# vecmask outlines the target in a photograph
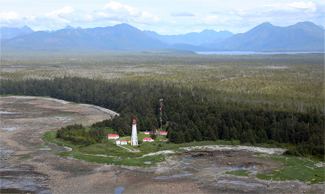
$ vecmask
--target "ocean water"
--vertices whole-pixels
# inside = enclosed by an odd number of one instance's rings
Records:
[[[202,52],[196,52],[196,54],[203,55],[273,55],[284,54],[288,55],[301,54],[320,54],[325,54],[321,52],[264,52],[246,51],[204,51]]]

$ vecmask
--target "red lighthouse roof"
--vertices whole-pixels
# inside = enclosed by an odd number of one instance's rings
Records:
[[[134,116],[132,119],[132,124],[136,124],[137,122],[136,118]]]

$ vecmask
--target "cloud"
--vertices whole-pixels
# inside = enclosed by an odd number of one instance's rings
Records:
[[[124,11],[131,15],[135,15],[138,14],[139,11],[135,10],[137,9],[126,4],[123,4],[115,1],[111,1],[105,5],[104,8],[104,9],[111,10],[119,12],[124,12]]]
[[[49,20],[50,23],[53,23],[59,26],[66,25],[70,24],[73,18],[73,15],[75,11],[74,8],[73,8],[69,6],[65,6],[59,9],[55,10],[54,10],[44,16],[37,17],[36,21],[37,20]]]
[[[18,13],[11,11],[7,12],[0,12],[0,20],[8,21],[13,20],[19,19],[20,17]]]
[[[40,15],[21,16],[15,12],[4,12],[0,13],[0,25],[15,26],[29,25],[39,30],[50,29],[56,29],[64,27],[67,25],[78,26],[91,26],[96,25],[100,26],[107,25],[111,25],[119,23],[129,23],[135,25],[148,25],[153,24],[159,22],[160,18],[157,16],[151,13],[126,4],[123,4],[116,1],[110,1],[101,8],[96,10],[86,10],[88,11],[77,10],[70,6],[65,6],[59,9],[54,10],[46,14]]]
[[[226,29],[241,32],[243,32],[259,24],[267,21],[273,23],[273,24],[282,26],[291,25],[298,22],[305,21],[311,21],[323,25],[325,24],[325,14],[323,14],[325,10],[325,4],[318,4],[311,1],[295,1],[297,2],[283,3],[278,3],[266,4],[252,8],[243,9],[221,10],[216,11],[203,15],[198,18],[203,24],[215,26],[221,26]]]
[[[56,10],[55,10],[47,14],[46,15],[46,16],[51,17],[64,17],[74,12],[75,11],[74,8],[70,7],[71,6],[66,6],[60,9]]]
[[[316,4],[312,2],[307,2],[299,1],[301,2],[297,2],[289,3],[288,6],[293,8],[296,9],[300,9],[308,11],[312,11],[312,12],[316,11]]]
[[[42,15],[36,15],[22,16],[15,12],[10,12],[0,13],[0,25],[5,26],[10,26],[14,27],[19,26],[28,25],[35,28],[35,29],[39,29],[44,30],[42,29],[60,28],[65,26],[71,23],[72,16],[74,12],[74,8],[67,6],[65,6],[60,9],[54,10],[46,14]]]
[[[297,2],[285,3],[274,3],[263,6],[263,7],[260,8],[265,11],[279,11],[296,12],[313,12],[317,11],[317,7],[320,6],[311,1],[295,1]]]
[[[131,22],[135,23],[148,24],[153,23],[159,21],[159,17],[153,14],[146,11],[139,10],[138,8],[130,6],[131,5],[124,4],[114,1],[110,1],[110,2],[106,4],[102,10],[96,10],[94,13],[95,18],[94,16],[95,21],[97,19],[102,20],[104,19],[113,20],[116,22]]]
[[[89,9],[80,9],[77,7],[66,5],[43,14],[34,12],[29,15],[22,15],[22,13],[13,11],[0,12],[0,25],[5,26],[20,26],[27,25],[37,30],[53,30],[68,26],[66,25],[84,27],[107,26],[114,25],[120,23],[128,23],[142,29],[152,30],[169,34],[182,33],[193,31],[200,31],[204,29],[227,30],[235,32],[243,32],[263,22],[268,21],[276,25],[289,25],[301,21],[311,21],[324,26],[325,24],[325,4],[312,0],[294,0],[285,2],[281,1],[268,1],[269,3],[260,3],[253,6],[244,6],[244,8],[240,8],[236,5],[228,7],[222,8],[223,3],[216,3],[212,0],[205,0],[210,2],[211,6],[204,10],[198,6],[188,6],[184,11],[184,6],[176,3],[171,13],[168,9],[154,7],[157,12],[150,10],[145,10],[116,0],[112,0],[103,5],[99,8]],[[201,2],[197,0],[193,1],[195,5]],[[213,10],[214,4],[219,5]]]
[[[0,12],[0,25],[3,26],[8,26],[19,23],[20,22],[22,18],[17,12],[12,11],[9,11],[5,12]]]
[[[195,14],[188,12],[179,12],[175,13],[172,13],[171,16],[176,17],[194,17],[195,15]]]

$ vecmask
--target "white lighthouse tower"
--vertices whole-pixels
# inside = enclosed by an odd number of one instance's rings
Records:
[[[137,146],[138,144],[137,130],[136,123],[137,122],[135,117],[133,117],[132,120],[132,129],[131,144],[133,146]]]

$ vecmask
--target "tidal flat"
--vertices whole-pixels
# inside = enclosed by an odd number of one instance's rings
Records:
[[[212,193],[242,193],[243,191],[251,193],[286,193],[290,190],[294,193],[324,193],[323,184],[308,184],[301,181],[273,181],[256,179],[253,173],[262,172],[269,172],[280,167],[281,163],[250,152],[237,150],[215,151],[190,151],[168,157],[165,161],[152,168],[138,168],[91,163],[55,155],[59,151],[64,151],[59,146],[51,145],[47,147],[42,140],[42,136],[46,131],[53,130],[72,123],[80,122],[86,125],[112,116],[107,112],[89,106],[85,106],[74,103],[62,103],[48,98],[7,96],[0,98],[1,105],[5,111],[16,111],[20,116],[11,114],[2,119],[1,127],[20,126],[17,130],[12,131],[0,130],[2,153],[1,179],[3,179],[1,187],[3,192],[61,193],[151,193],[155,191],[166,193]],[[245,168],[251,172],[250,176],[236,176],[227,174],[226,172]],[[56,119],[56,116],[64,117],[68,119]],[[13,180],[17,184],[11,184]]]

